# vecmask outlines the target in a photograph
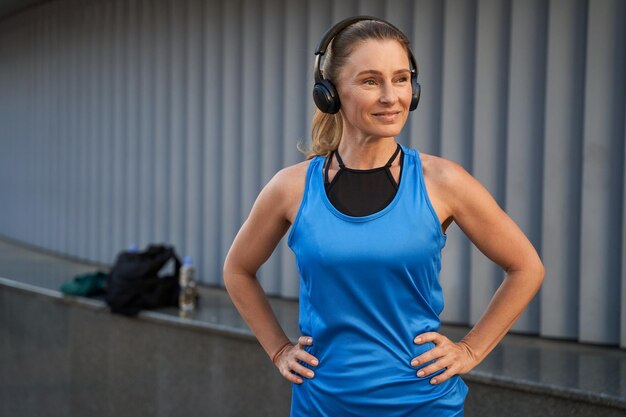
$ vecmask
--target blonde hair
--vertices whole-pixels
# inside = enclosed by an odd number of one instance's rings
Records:
[[[340,70],[345,64],[356,44],[370,39],[383,40],[396,40],[404,47],[408,56],[409,50],[409,40],[404,34],[385,22],[376,20],[365,20],[354,23],[335,36],[329,45],[322,64],[322,71],[324,78],[332,82],[337,79]],[[305,148],[302,144],[298,144],[298,150],[306,155],[306,161],[318,155],[325,156],[338,148],[342,137],[343,127],[341,112],[334,114],[328,114],[316,109],[312,121],[311,136],[312,142],[310,146]]]
[[[317,108],[313,116],[311,133],[312,139],[312,143],[310,147],[304,149],[299,143],[298,149],[306,155],[306,160],[310,159],[316,156],[320,155],[324,156],[337,149],[341,140],[343,129],[343,123],[340,113],[332,114],[323,113]]]

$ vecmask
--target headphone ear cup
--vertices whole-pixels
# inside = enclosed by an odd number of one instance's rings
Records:
[[[324,80],[315,83],[313,90],[313,98],[316,105],[320,111],[329,114],[334,114],[338,112],[340,108],[340,101],[335,87],[329,80]]]
[[[409,109],[411,111],[415,110],[417,108],[420,98],[421,91],[421,87],[419,83],[418,84],[417,79],[416,77],[412,77],[411,81],[412,87],[412,98]]]

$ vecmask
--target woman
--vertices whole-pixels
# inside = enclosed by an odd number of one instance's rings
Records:
[[[224,265],[225,285],[234,303],[283,377],[293,383],[291,416],[462,416],[467,387],[459,376],[473,369],[496,346],[538,291],[544,276],[543,266],[533,246],[482,185],[456,163],[397,144],[395,140],[418,101],[417,69],[405,35],[391,24],[374,18],[358,17],[341,22],[327,32],[318,51],[314,97],[319,110],[313,120],[313,142],[306,161],[280,170],[262,190],[230,249]],[[442,248],[446,241],[445,232],[453,220],[480,250],[505,270],[507,275],[481,319],[461,341],[454,342],[438,332],[443,301],[438,278]],[[292,345],[277,321],[255,275],[291,226],[288,243],[295,254],[300,274],[300,339]]]

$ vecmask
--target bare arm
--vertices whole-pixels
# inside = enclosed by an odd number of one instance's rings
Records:
[[[506,273],[506,277],[494,295],[486,310],[476,324],[460,342],[454,343],[438,333],[431,332],[416,336],[416,343],[435,342],[436,347],[418,357],[416,365],[438,358],[437,362],[423,369],[425,376],[445,367],[446,371],[435,378],[438,384],[455,374],[468,372],[485,358],[505,335],[525,309],[541,286],[544,275],[543,265],[534,247],[512,219],[503,211],[485,188],[474,178],[461,167],[448,161],[447,173],[441,177],[439,182],[440,192],[451,197],[446,199],[447,209],[456,223],[483,254],[503,268]]]
[[[270,357],[289,340],[280,326],[265,294],[257,279],[256,274],[261,265],[267,261],[290,226],[281,207],[284,199],[279,188],[277,179],[275,176],[262,190],[256,200],[248,217],[239,230],[226,256],[224,266],[224,280],[226,288],[234,304],[267,353]]]
[[[290,226],[286,213],[297,196],[287,177],[290,173],[285,169],[276,174],[261,191],[254,204],[248,217],[237,234],[225,259],[223,274],[226,288],[237,309],[259,341],[269,357],[273,359],[292,345],[279,323],[256,276],[258,269],[267,261]],[[289,369],[306,372],[305,368],[294,359],[312,361],[313,357],[303,350],[298,349],[303,343],[302,339],[296,346],[297,352],[293,352],[292,356],[297,356],[279,366],[284,377],[293,382],[299,382],[299,378],[289,372]]]

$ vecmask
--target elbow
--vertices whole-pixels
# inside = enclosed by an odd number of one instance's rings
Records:
[[[225,289],[226,289],[229,293],[236,284],[235,283],[235,282],[237,278],[237,274],[234,269],[230,266],[226,264],[225,264],[223,268],[223,277]]]
[[[510,266],[504,270],[508,276],[516,276],[525,281],[528,287],[533,289],[533,292],[537,292],[542,285],[545,277],[545,268],[539,256],[535,254],[535,256],[530,257],[516,266]]]
[[[536,284],[536,291],[537,289],[537,292],[543,283],[545,276],[545,268],[543,263],[539,257],[538,256],[536,260],[533,264],[532,269],[531,267],[532,272],[532,276]]]
[[[233,273],[234,269],[232,263],[227,255],[223,265],[222,272],[223,279],[225,287],[226,290],[229,291],[229,288],[233,286],[232,285],[234,277],[235,274]]]
[[[226,264],[224,264],[223,267],[222,273],[223,279],[226,289],[228,289],[228,286],[231,280],[230,278],[229,269],[228,269]]]
[[[226,266],[224,266],[223,271],[223,275],[224,287],[228,293],[232,296],[237,292],[237,279],[238,277],[236,273],[234,273],[233,269]]]
[[[545,276],[545,269],[544,265],[540,260],[539,263],[539,270],[538,274],[541,282],[543,280]]]
[[[250,278],[255,278],[254,274],[252,275],[249,273],[237,263],[230,260],[231,259],[227,256],[223,266],[222,272],[224,283],[225,289],[230,293],[236,290],[236,287],[244,280]]]

